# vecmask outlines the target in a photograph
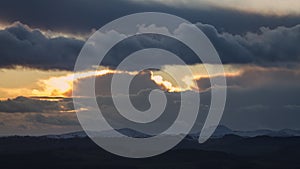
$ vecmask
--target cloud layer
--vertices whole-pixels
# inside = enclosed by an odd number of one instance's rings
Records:
[[[42,100],[31,98],[23,97],[22,96],[15,98],[2,101],[0,101],[0,112],[13,113],[30,113],[34,112],[36,113],[55,112],[68,112],[73,110],[73,104],[71,99],[67,99],[67,98],[60,101]]]
[[[294,63],[299,63],[300,59],[300,50],[297,45],[300,44],[300,25],[292,27],[279,27],[275,29],[271,29],[263,27],[256,33],[249,32],[243,35],[235,35],[228,33],[219,33],[214,26],[198,23],[196,25],[206,34],[213,44],[218,52],[223,63],[251,63],[263,65]],[[16,23],[0,31],[0,58],[1,60],[0,67],[5,68],[20,65],[26,67],[48,70],[50,69],[73,70],[76,59],[85,41],[72,38],[62,37],[56,37],[52,38],[47,36],[37,29],[31,29],[27,26],[20,23]],[[158,38],[145,36],[141,36],[138,38],[129,38],[113,48],[109,55],[104,60],[105,66],[116,66],[123,59],[122,55],[131,53],[134,50],[139,50],[151,47],[160,46],[164,49],[168,49],[172,46],[173,51],[189,64],[193,64],[201,62],[183,45],[169,38],[165,37]],[[116,32],[112,35],[108,34],[102,38],[115,38],[122,35]]]
[[[273,1],[275,0],[243,0],[242,4],[237,2],[238,1],[232,0],[153,0],[151,1],[157,2],[171,6],[180,7],[180,6],[184,6],[192,8],[196,8],[201,9],[211,7],[217,7],[221,8],[238,10],[251,13],[259,13],[267,15],[283,15],[300,14],[299,10],[300,6],[300,5],[297,0]],[[140,1],[135,1],[138,2]]]
[[[75,63],[78,54],[84,42],[76,39],[62,37],[50,38],[46,36],[39,30],[35,29],[36,30],[31,29],[27,26],[20,23],[16,23],[11,26],[3,30],[0,30],[0,56],[1,60],[0,67],[12,67],[18,65],[34,68],[43,69],[54,69],[71,70]]]
[[[67,0],[54,1],[50,0],[45,0],[41,4],[39,0],[29,0],[25,1],[13,0],[2,0],[0,3],[0,20],[3,22],[11,22],[20,21],[39,28],[60,31],[76,33],[89,32],[93,29],[97,29],[109,22],[125,15],[140,12],[163,12],[173,14],[185,18],[194,23],[199,22],[205,23],[213,25],[220,31],[224,31],[234,33],[244,33],[248,31],[254,31],[263,26],[274,28],[280,26],[286,26],[290,27],[300,23],[300,19],[299,15],[290,14],[282,16],[278,16],[261,14],[261,9],[256,13],[243,12],[239,9],[233,7],[228,9],[229,5],[249,8],[256,5],[275,10],[274,13],[278,12],[278,8],[295,8],[298,12],[298,4],[297,0],[283,1],[279,3],[287,4],[287,6],[279,5],[277,7],[275,2],[268,3],[270,0],[255,2],[247,0],[247,5],[243,3],[231,3],[233,0],[223,0],[216,3],[207,3],[215,5],[208,5],[202,2],[199,8],[199,1],[188,1],[182,0],[183,4],[179,4],[181,0],[164,1],[167,5],[158,0],[158,2],[149,1],[145,2],[140,1],[118,0],[110,1],[112,0],[89,0],[89,4],[81,0],[74,0],[71,2]],[[178,6],[171,5],[167,2],[179,2]],[[297,2],[291,6],[291,1]],[[201,0],[207,2],[207,0]]]
[[[249,32],[244,35],[234,35],[227,33],[218,33],[214,27],[210,25],[206,25],[199,23],[196,25],[207,35],[214,45],[218,52],[224,64],[225,63],[253,63],[266,64],[270,63],[299,62],[300,60],[300,50],[297,46],[300,42],[300,25],[295,26],[290,28],[284,27],[279,27],[275,29],[271,29],[264,27],[260,28],[260,32],[256,33]]]
[[[300,88],[298,84],[300,83],[300,68],[262,67],[251,65],[233,65],[231,66],[242,73],[227,77],[228,87],[227,103],[221,123],[233,129],[239,130],[272,129],[276,130],[285,128],[300,129],[298,120],[300,117],[299,111],[300,105],[299,99]],[[79,126],[73,109],[72,99],[62,99],[58,101],[52,101],[39,98],[32,98],[18,97],[18,98],[0,102],[0,122],[4,129],[9,126],[12,128],[22,125],[22,131],[30,133],[32,128],[38,129],[41,125],[49,130],[56,131],[64,131],[66,132]],[[97,99],[103,113],[107,115],[108,119],[112,121],[113,125],[118,128],[122,128],[127,126],[136,127],[136,125],[123,120],[116,114],[117,111],[108,93],[111,74],[97,77],[96,91],[99,95]],[[134,106],[141,111],[147,110],[150,106],[148,98],[150,90],[160,88],[153,83],[154,82],[149,80],[149,74],[142,74],[137,76],[133,84],[130,98]],[[200,130],[210,104],[210,87],[209,79],[204,77],[198,80],[198,84],[202,91],[200,95],[201,101],[200,115],[194,128],[194,132]],[[180,98],[178,93],[167,93],[169,105],[166,112],[168,114],[176,115],[176,111],[180,103]],[[158,125],[164,130],[170,123],[170,118],[163,118]]]

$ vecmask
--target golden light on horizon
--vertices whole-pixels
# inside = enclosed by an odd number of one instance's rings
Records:
[[[104,76],[104,75],[117,73],[118,74],[125,73],[130,75],[134,75],[139,72],[130,72],[126,71],[114,70],[106,68],[102,68],[98,70],[94,71],[90,71],[80,72],[74,73],[66,71],[46,71],[34,69],[25,68],[21,67],[17,67],[14,69],[0,69],[0,76],[2,77],[2,81],[0,81],[0,97],[2,101],[8,98],[12,98],[20,96],[31,97],[70,97],[72,92],[73,87],[73,83],[85,78],[93,77],[98,76]]]
[[[41,87],[42,85],[42,90],[33,89],[32,94],[34,96],[46,96],[65,97],[70,97],[73,87],[73,83],[85,78],[95,77],[102,76],[109,74],[119,74],[124,73],[128,74],[133,75],[137,74],[139,72],[132,72],[116,70],[108,69],[102,69],[102,70],[73,73],[64,76],[56,77],[52,77],[48,79],[45,80],[41,80],[38,82]]]
[[[103,67],[101,67],[95,71],[87,71],[74,73],[69,71],[45,71],[41,70],[18,67],[14,69],[0,69],[0,75],[2,79],[0,82],[0,99],[14,98],[19,96],[32,97],[71,97],[73,88],[73,84],[87,78],[104,76],[110,74],[125,74],[134,76],[142,72],[134,71],[115,70]],[[163,89],[169,92],[201,91],[197,84],[197,80],[204,78],[210,78],[207,73],[206,68],[210,69],[213,73],[211,77],[219,76],[217,69],[221,67],[214,65],[209,65],[199,64],[197,65],[192,65],[188,66],[192,74],[188,75],[186,73],[187,66],[178,65],[166,65],[160,70],[150,71],[150,80]],[[243,73],[244,69],[253,69],[250,67],[248,68],[244,66],[243,69],[237,65],[224,65],[225,75],[226,77],[233,76],[239,76]]]
[[[203,79],[208,79],[220,76],[230,77],[239,76],[243,73],[243,69],[238,65],[224,65],[204,64],[198,64],[194,65],[188,65],[190,66],[182,65],[169,65],[163,66],[161,70],[157,71],[151,71],[151,78],[156,84],[160,86],[164,89],[169,92],[176,92],[193,91],[200,92],[204,89],[199,88],[197,81]],[[209,69],[210,74],[207,73]]]

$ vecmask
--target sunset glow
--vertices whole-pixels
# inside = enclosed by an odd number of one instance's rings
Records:
[[[132,135],[134,139],[152,140],[158,134],[164,136],[171,134],[170,141],[174,140],[173,132],[187,141],[197,141],[204,142],[212,133],[213,139],[219,140],[230,135],[237,135],[236,139],[247,139],[257,134],[271,136],[271,148],[274,137],[300,137],[300,47],[300,0],[129,0],[55,1],[51,0],[37,1],[0,0],[0,135],[5,152],[0,150],[0,155],[4,158],[2,168],[40,167],[39,163],[50,168],[84,168],[84,163],[80,160],[78,164],[71,159],[88,159],[97,153],[93,151],[84,156],[87,145],[77,148],[80,152],[78,157],[72,149],[77,141],[81,145],[83,130],[88,130],[87,134],[94,133],[98,134],[97,128],[102,129],[105,136],[109,136],[111,128],[116,129],[122,137]],[[203,163],[195,158],[195,163],[186,164],[185,157],[182,166],[172,162],[160,166],[162,160],[150,160],[152,165],[137,164],[122,160],[117,164],[105,161],[103,167],[101,159],[89,160],[86,168],[116,168],[120,167],[143,168],[199,168],[198,163],[207,168],[210,163],[215,168],[224,168],[224,164],[238,168],[257,168],[300,168],[296,160],[281,166],[282,160],[264,161],[253,158],[239,160],[240,150],[231,158],[216,158],[220,162]],[[284,149],[280,150],[295,156],[295,148],[287,147],[291,152]],[[138,149],[130,148],[130,154],[140,153]],[[42,139],[15,136],[43,136]],[[69,147],[69,136],[76,138]],[[48,160],[38,160],[48,158],[44,150],[51,152]],[[258,152],[259,157],[273,153]],[[36,147],[36,143],[40,144],[44,141],[45,147]],[[118,145],[116,150],[124,150]],[[274,156],[280,160],[280,154]],[[13,136],[10,143],[8,136]],[[60,137],[63,141],[59,147]],[[262,159],[272,159],[266,156]]]
[[[71,92],[73,88],[73,83],[85,78],[103,76],[109,74],[121,74],[121,73],[133,75],[137,73],[138,72],[132,72],[122,71],[107,69],[102,69],[104,70],[91,71],[75,73],[69,74],[65,76],[55,77],[50,78],[45,80],[41,80],[38,82],[41,87],[42,85],[42,90],[36,90],[36,89],[32,91],[32,95],[37,96],[48,96],[63,97],[67,97],[71,96]]]
[[[88,71],[73,73],[69,71],[44,71],[33,69],[25,69],[21,67],[14,69],[1,69],[0,72],[1,77],[6,80],[0,82],[0,97],[3,101],[7,98],[13,98],[18,96],[37,97],[43,96],[44,97],[72,97],[73,82],[77,83],[86,78],[105,76],[109,74],[121,74],[134,76],[142,72],[135,71],[115,70],[103,67],[96,71]],[[187,76],[184,72],[186,71],[186,67],[180,65],[176,66],[165,66],[160,70],[150,71],[150,79],[164,90],[170,92],[197,91],[201,91],[196,82],[202,78],[210,78],[203,64],[199,64],[197,65],[192,65],[188,67],[194,75],[192,76]],[[251,69],[251,67],[242,69],[237,66],[226,65],[224,68],[226,77],[240,76],[244,71],[244,69]],[[217,70],[217,65],[206,65],[207,69]],[[211,77],[220,76],[220,74],[214,73]]]
[[[158,75],[154,75],[152,71],[151,74],[151,80],[153,80],[157,85],[161,86],[161,87],[169,92],[180,92],[184,90],[184,89],[176,87],[174,87],[172,83],[166,80],[164,80],[162,76]]]

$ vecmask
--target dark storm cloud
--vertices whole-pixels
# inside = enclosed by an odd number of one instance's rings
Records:
[[[206,34],[213,44],[218,52],[223,63],[251,63],[263,65],[278,63],[300,62],[300,49],[297,45],[300,44],[300,25],[289,28],[285,27],[279,27],[275,29],[263,28],[257,33],[248,33],[244,35],[233,35],[229,33],[219,33],[214,26],[197,23],[197,26]],[[73,70],[74,64],[84,42],[76,39],[61,37],[51,38],[45,35],[36,29],[32,29],[20,23],[16,23],[4,30],[0,30],[0,67],[12,67],[18,65],[46,70],[50,69]],[[123,58],[135,50],[139,50],[151,47],[160,47],[167,50],[172,47],[174,53],[179,56],[188,64],[200,63],[199,58],[181,43],[167,38],[159,38],[155,36],[143,36],[139,38],[129,38],[123,42],[115,46],[117,50],[111,50],[103,61],[105,65],[114,67],[118,65]],[[106,38],[110,38],[108,35]]]
[[[76,60],[78,54],[84,42],[79,40],[68,38],[61,37],[53,38],[49,38],[44,35],[38,30],[32,30],[26,26],[20,23],[15,23],[15,24],[3,30],[0,30],[0,67],[12,67],[18,65],[34,68],[43,69],[51,69],[72,70]]]
[[[135,35],[127,38],[121,41],[111,48],[111,49],[104,58],[100,64],[108,66],[113,66],[117,67],[121,61],[131,54],[135,52],[140,51],[144,49],[148,49],[153,48],[165,50],[170,52],[174,54],[183,60],[187,64],[201,63],[201,61],[197,55],[186,45],[182,42],[174,38],[169,37],[164,35],[152,34],[142,34],[138,35]],[[151,63],[151,66],[155,65],[158,67],[168,64],[170,65],[174,64],[178,64],[178,62],[170,60],[163,58],[167,55],[166,53],[162,54],[161,52],[156,52],[152,51],[147,53],[143,53],[143,61],[141,62],[135,60],[130,63],[135,64],[139,67],[142,65]],[[127,69],[132,70],[138,69],[133,65]]]
[[[300,44],[300,24],[289,28],[280,26],[274,29],[270,29],[262,26],[257,33],[249,32],[243,35],[234,35],[227,32],[223,33],[218,32],[214,26],[205,24],[197,23],[196,25],[204,32],[211,41],[219,54],[222,62],[226,64],[229,63],[254,63],[264,65],[288,62],[300,62],[300,49],[297,44]],[[118,65],[118,61],[130,54],[133,51],[151,47],[160,47],[166,50],[171,51],[188,64],[192,64],[201,62],[198,57],[185,46],[176,40],[161,36],[158,37],[154,36],[146,36],[141,35],[135,39],[131,37],[124,40],[112,48],[109,58],[102,60],[111,65]]]
[[[143,3],[124,0],[91,0],[87,1],[81,0],[59,0],[61,1],[46,0],[42,1],[38,0],[29,0],[25,1],[13,0],[2,0],[0,3],[0,20],[8,22],[20,21],[39,28],[71,32],[75,33],[82,32],[90,32],[90,30],[95,28],[97,29],[109,22],[125,15],[140,12],[164,12],[177,15],[186,19],[194,23],[199,22],[210,24],[215,26],[220,31],[235,33],[244,33],[250,31],[255,31],[260,27],[265,26],[273,28],[280,26],[293,26],[300,23],[300,17],[291,15],[287,16],[269,16],[258,14],[254,14],[233,10],[214,7],[205,8],[205,7],[199,9],[195,8],[179,7],[175,7],[164,5],[160,3],[150,2]]]
[[[262,64],[266,63],[287,62],[300,62],[300,49],[297,44],[300,44],[300,24],[290,28],[284,27],[278,27],[275,29],[271,29],[262,27],[258,33],[248,33],[244,35],[234,35],[227,33],[218,33],[214,27],[210,25],[206,25],[198,23],[197,26],[206,34],[213,44],[218,52],[223,63],[258,63]]]

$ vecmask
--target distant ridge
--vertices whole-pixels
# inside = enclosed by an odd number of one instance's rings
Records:
[[[300,130],[285,129],[277,131],[269,130],[265,130],[243,131],[238,131],[232,130],[225,126],[219,125],[216,129],[213,135],[212,134],[212,138],[221,138],[227,135],[234,135],[242,137],[255,137],[260,136],[281,137],[285,137],[300,136]],[[152,136],[132,129],[126,128],[122,128],[124,129],[118,129],[117,131],[123,135],[135,138],[145,138],[150,137]],[[47,135],[44,137],[60,139],[78,138],[82,138],[87,137],[87,134],[83,131],[80,131],[76,132],[58,135]],[[92,134],[98,137],[119,137],[121,136],[115,134],[115,132],[111,130],[107,130],[107,131],[96,132]],[[200,133],[199,132],[197,133],[192,133],[187,136],[186,139],[198,139],[198,137]]]

